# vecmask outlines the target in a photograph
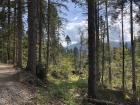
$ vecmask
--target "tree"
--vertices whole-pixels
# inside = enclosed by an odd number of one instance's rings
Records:
[[[99,50],[100,46],[100,40],[99,36],[100,38],[99,33],[99,14],[100,16],[99,11],[99,1],[100,0],[96,1],[96,7],[95,11],[96,13],[96,18],[95,16],[96,20],[96,53],[97,51],[96,56],[96,66],[97,72],[96,73],[97,77],[97,81],[101,80],[100,79],[100,70],[98,69],[100,69],[99,65],[99,61],[100,51],[99,52],[100,48]]]
[[[74,47],[74,63],[76,73],[78,70],[78,63],[79,55],[79,51],[77,47]]]
[[[131,39],[131,48],[132,62],[132,84],[133,96],[133,100],[135,105],[136,105],[136,80],[135,67],[136,66],[135,63],[135,45],[134,40],[133,27],[133,0],[130,0],[130,25]]]
[[[96,15],[95,10],[95,0],[90,0],[86,1],[88,2],[88,61],[89,65],[88,78],[88,97],[92,98],[96,98],[96,62],[95,64],[96,60],[95,62],[96,56],[96,49],[95,51],[96,47],[96,38],[95,29],[96,31],[95,26],[95,13]]]
[[[7,45],[7,59],[9,64],[10,60],[10,39],[11,31],[10,33],[11,28],[10,24],[11,26],[11,4],[10,0],[8,0],[8,32]]]
[[[112,77],[111,64],[111,58],[110,45],[109,32],[108,18],[108,0],[105,1],[105,5],[106,9],[105,7],[106,13],[105,15],[106,19],[106,28],[107,40],[108,54],[108,63],[109,69],[109,73],[108,78],[109,76],[109,82],[111,86]]]
[[[16,25],[17,21],[16,23],[17,19],[17,5],[16,7],[17,2],[15,0],[14,2],[14,26],[13,35],[14,33],[13,40],[13,64],[16,65],[17,63],[17,54],[16,53],[17,51],[16,46],[17,48],[16,37],[16,29],[17,23]]]
[[[28,59],[27,66],[27,70],[31,71],[32,74],[36,75],[36,67],[37,63],[36,56],[37,58],[36,53],[37,47],[36,49],[37,39],[37,7],[36,9],[37,4],[37,0],[28,0]]]
[[[103,86],[104,84],[104,76],[105,62],[105,33],[106,35],[105,28],[105,23],[102,16],[100,18],[100,32],[102,40],[102,69],[101,82]]]
[[[57,3],[53,2],[50,1],[52,0],[48,0],[47,5],[47,15],[45,15],[43,19],[44,19],[44,23],[45,23],[44,25],[46,29],[47,33],[46,48],[47,46],[46,51],[46,66],[45,64],[46,68],[46,76],[49,68],[49,65],[52,60],[54,64],[55,62],[56,64],[56,59],[55,59],[57,55],[58,51],[57,53],[59,46],[58,48],[59,44],[59,37],[58,35],[60,34],[56,34],[58,29],[59,27],[60,29],[60,25],[62,25],[57,23],[61,22],[59,16],[58,17],[58,12],[56,7]],[[48,19],[45,19],[46,18]]]
[[[59,34],[57,33],[58,29],[59,27],[60,29],[60,25],[58,24],[60,21],[60,20],[57,8],[55,5],[56,4],[51,3],[50,8],[51,6],[50,11],[50,22],[51,22],[49,31],[50,33],[50,47],[51,45],[50,50],[50,60],[51,60],[53,64],[57,64],[57,59],[58,55],[59,51],[58,53],[59,47]]]
[[[38,40],[39,44],[39,48],[38,52],[39,50],[38,54],[39,52],[38,57],[38,61],[40,65],[42,62],[42,46],[43,32],[43,20],[42,22],[43,18],[42,20],[43,12],[42,6],[43,8],[42,4],[43,5],[41,0],[37,0],[38,2],[38,22],[39,28],[38,26],[39,30],[39,34],[38,32],[39,36]]]
[[[121,5],[122,3],[121,8],[121,15],[122,29],[122,48],[123,46],[122,55],[122,66],[123,64],[122,71],[122,86],[124,92],[125,89],[125,60],[124,62],[125,58],[125,49],[124,36],[124,22],[123,24],[124,19],[123,14],[124,5],[123,1],[125,0],[122,0]]]
[[[71,40],[69,36],[67,35],[65,39],[65,40],[67,43],[67,50],[68,52],[68,47],[71,42]]]
[[[17,48],[18,46],[17,51],[17,67],[20,67],[21,69],[22,65],[22,42],[23,32],[22,19],[22,4],[23,4],[22,0],[17,0],[17,25],[18,29],[17,27],[18,31],[17,29],[18,39],[18,41]]]
[[[82,67],[83,61],[82,63],[83,59],[82,60],[83,53],[82,55],[83,51],[84,39],[84,31],[79,29],[80,39],[80,43],[79,56],[79,70],[83,69],[82,68]]]
[[[46,64],[46,76],[49,68],[49,64],[50,52],[50,12],[51,8],[50,4],[51,4],[50,0],[48,0],[47,13],[48,11],[47,20],[47,24],[48,22],[47,27],[47,51]],[[46,77],[46,79],[47,79],[47,78]]]

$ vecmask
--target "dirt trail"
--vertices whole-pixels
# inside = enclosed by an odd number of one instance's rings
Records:
[[[13,65],[10,65],[0,64],[0,105],[35,105],[35,102],[34,104],[33,100],[35,96],[34,92],[32,88],[28,86],[23,83],[19,82],[18,79],[17,70],[16,70],[11,66]]]

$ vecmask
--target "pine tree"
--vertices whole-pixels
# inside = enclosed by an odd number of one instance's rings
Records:
[[[133,27],[133,0],[130,0],[130,25],[131,39],[131,48],[132,62],[132,85],[133,95],[133,99],[134,105],[136,105],[136,80],[135,67],[136,66],[135,63],[135,45],[134,40]]]
[[[17,0],[17,24],[18,30],[17,31],[18,37],[17,50],[17,65],[20,69],[22,66],[22,42],[23,32],[22,19],[22,4],[23,4],[22,0]]]
[[[88,74],[89,78],[88,76],[88,97],[92,98],[96,98],[96,62],[95,64],[96,60],[95,62],[96,56],[96,49],[95,51],[96,47],[96,38],[95,29],[96,31],[95,26],[95,13],[96,15],[95,10],[95,0],[88,0],[88,58],[89,62],[88,60],[89,65],[89,69]]]
[[[37,4],[37,0],[28,0],[28,28],[29,26],[28,30],[29,28],[28,33],[28,45],[29,43],[28,48],[28,59],[27,66],[27,70],[32,71],[30,72],[36,76],[36,70],[37,60],[36,61],[37,54],[36,56],[37,51],[36,53],[37,49],[36,45],[37,43],[37,7],[36,9]]]

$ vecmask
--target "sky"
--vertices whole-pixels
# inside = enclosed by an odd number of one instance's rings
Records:
[[[64,11],[66,15],[60,14],[60,16],[67,19],[67,22],[64,23],[63,28],[63,29],[65,33],[65,35],[68,35],[69,36],[71,40],[71,44],[74,44],[79,42],[80,40],[79,29],[85,29],[87,26],[87,16],[83,13],[87,12],[83,9],[85,8],[82,8],[78,6],[77,6],[73,3],[71,2],[70,2],[66,3],[66,4],[69,10],[68,11],[66,10],[62,10]],[[66,46],[65,37],[63,36],[61,37],[62,41],[62,45],[65,46]]]
[[[66,35],[68,35],[69,36],[71,40],[71,44],[75,44],[80,42],[80,38],[79,29],[83,30],[85,31],[85,35],[87,38],[87,25],[88,27],[87,20],[87,15],[84,14],[87,13],[86,8],[77,6],[69,0],[69,2],[64,2],[64,3],[68,8],[68,10],[61,8],[61,11],[63,11],[63,13],[59,13],[60,17],[65,18],[66,18],[67,22],[63,22],[63,32],[60,32],[64,34],[59,38],[61,38],[61,42],[64,47],[67,46],[65,39]],[[111,18],[109,16],[109,27],[110,41],[117,41],[117,42],[121,41],[121,15],[119,15],[119,18],[115,21],[117,22],[112,22]],[[131,37],[130,32],[130,17],[128,14],[124,16],[124,37],[125,41],[130,41]],[[140,37],[140,33],[138,33],[140,26],[134,22],[134,35],[137,36],[139,35]],[[24,18],[25,30],[27,30],[27,22],[26,23],[25,21],[27,21],[27,14],[26,15],[25,13]],[[129,13],[129,5],[126,5],[126,8],[123,10],[128,13]],[[134,5],[134,7],[133,5],[135,11],[138,10],[138,7]],[[105,11],[100,11],[100,14],[104,15],[105,13]],[[135,17],[135,14],[134,15]]]
[[[69,11],[63,10],[66,15],[60,14],[60,16],[65,18],[69,21],[64,23],[63,27],[65,34],[65,35],[69,35],[69,36],[71,39],[71,44],[74,44],[79,42],[80,41],[79,28],[83,29],[83,28],[87,27],[87,16],[83,13],[86,13],[86,9],[82,8],[78,6],[75,6],[75,4],[71,2],[67,2],[69,3],[66,3],[67,7],[68,7]],[[120,21],[121,17],[119,14],[119,17],[114,24],[113,22],[112,24],[111,18],[109,18],[109,24],[110,28],[109,26],[110,40],[113,41],[121,41],[121,23]],[[125,15],[124,18],[124,35],[125,41],[130,41],[130,19],[129,21],[130,17],[129,15]],[[134,35],[136,36],[138,35],[138,31],[139,27],[138,24],[134,23]],[[65,46],[66,46],[65,37],[63,36],[61,37],[62,41],[62,45]],[[129,6],[126,6],[128,7],[124,10],[127,12],[129,12]],[[134,8],[135,9],[137,10],[137,8],[135,5]]]

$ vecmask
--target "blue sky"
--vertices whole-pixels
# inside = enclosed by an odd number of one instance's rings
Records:
[[[69,11],[63,10],[67,15],[64,15],[60,14],[62,18],[63,17],[65,18],[69,21],[65,23],[64,24],[63,28],[64,28],[65,35],[69,35],[71,39],[73,45],[73,43],[75,43],[79,42],[80,38],[79,32],[79,28],[83,28],[87,27],[87,20],[86,22],[87,17],[82,13],[85,13],[86,11],[86,9],[78,7],[79,6],[75,6],[75,4],[71,2],[67,2],[69,3],[66,3],[67,7],[68,7]],[[118,18],[115,23],[112,23],[111,19],[109,17],[109,21],[110,29],[109,27],[110,39],[112,41],[120,41],[121,39],[120,40],[121,32],[121,23],[120,21],[121,17],[119,14],[119,18]],[[130,41],[130,23],[129,25],[130,21],[130,17],[129,15],[125,15],[124,20],[124,29],[125,41]],[[138,35],[137,31],[138,32],[139,27],[135,22],[134,24],[134,35],[136,36]],[[65,41],[64,36],[62,36],[62,43],[65,47],[66,46],[66,42]],[[127,11],[129,14],[129,6],[126,6],[128,7],[124,10]],[[137,7],[133,8],[137,10]]]
[[[71,43],[73,44],[79,42],[80,38],[79,31],[79,27],[80,29],[86,27],[87,25],[87,21],[86,23],[87,17],[88,16],[84,15],[85,11],[84,8],[81,8],[77,6],[73,3],[72,2],[68,2],[64,4],[68,5],[67,6],[69,10],[70,11],[64,10],[63,10],[66,15],[60,14],[60,16],[66,18],[68,21],[69,22],[65,22],[63,27],[65,34],[65,35],[69,35],[69,38],[70,36],[72,42]],[[64,36],[61,37],[63,46],[66,46],[66,44]]]
[[[64,2],[64,4],[68,7],[69,11],[65,10],[67,9],[61,8],[61,9],[65,14],[60,13],[60,17],[66,18],[68,21],[63,23],[63,28],[65,35],[69,35],[69,38],[70,36],[72,42],[71,43],[71,44],[78,43],[80,40],[79,29],[84,29],[86,32],[85,33],[86,35],[84,36],[87,36],[87,30],[86,31],[87,26],[87,16],[85,15],[86,11],[86,9],[75,5],[74,3],[70,2],[72,0],[69,0],[69,2]],[[109,26],[110,40],[113,41],[120,41],[121,39],[120,40],[121,32],[121,23],[120,21],[121,17],[119,14],[119,17],[114,24],[111,20],[111,18],[109,18]],[[124,31],[125,41],[130,41],[130,18],[129,14],[126,14],[124,17]],[[138,32],[140,28],[140,26],[134,22],[134,35],[137,36],[139,35],[140,37],[140,33],[138,33]],[[65,38],[62,34],[61,39],[61,41],[63,46],[66,46]],[[24,15],[24,21],[25,23],[24,22],[26,29],[25,27],[25,31],[27,28],[27,15],[28,14]],[[129,6],[128,4],[124,10],[125,12],[129,13]],[[135,11],[138,10],[138,7],[134,5],[134,9]],[[103,14],[104,14],[104,12],[100,13]],[[134,15],[135,17],[135,14]]]

